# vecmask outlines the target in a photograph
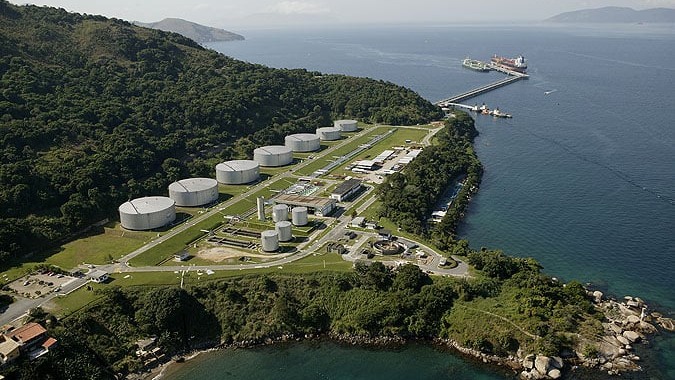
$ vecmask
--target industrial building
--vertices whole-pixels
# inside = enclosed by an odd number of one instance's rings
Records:
[[[361,170],[371,171],[377,168],[377,163],[372,160],[362,160],[356,162],[352,170],[354,171],[354,169]]]
[[[316,129],[316,133],[322,141],[332,141],[339,140],[341,137],[341,130],[340,128],[332,127],[322,127]]]
[[[122,227],[131,230],[149,230],[165,226],[173,222],[176,217],[175,202],[172,198],[157,196],[155,197],[148,197],[138,198],[124,203],[118,207]]]
[[[335,189],[331,193],[330,198],[334,199],[340,202],[350,198],[354,194],[358,192],[361,188],[362,184],[361,180],[355,179],[349,179],[341,184]]]
[[[385,150],[372,160],[376,163],[381,164],[385,161],[389,159],[394,155],[395,151],[393,150]]]
[[[251,160],[233,160],[221,163],[216,166],[216,178],[218,182],[225,184],[233,184],[233,185],[250,183],[259,179],[259,166],[258,162]]]
[[[334,127],[338,128],[343,132],[353,132],[357,130],[358,129],[357,122],[356,120],[338,120],[334,121]]]
[[[171,183],[168,188],[169,192],[169,197],[175,201],[176,206],[192,207],[205,205],[217,201],[219,196],[218,189],[218,183],[215,179],[209,178],[190,178]]]
[[[331,214],[336,209],[336,202],[334,199],[317,197],[285,194],[280,194],[273,200],[277,204],[283,204],[289,206],[300,206],[305,207],[316,215],[319,216],[326,216]]]
[[[258,162],[260,166],[267,167],[275,167],[284,166],[290,164],[293,160],[291,148],[280,145],[272,145],[254,149],[254,161]]]
[[[285,137],[285,146],[289,148],[294,152],[309,152],[316,151],[320,149],[320,140],[318,135],[309,133],[301,133],[299,134],[295,134],[289,135]]]

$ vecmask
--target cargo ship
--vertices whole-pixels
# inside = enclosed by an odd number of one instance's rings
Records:
[[[517,57],[512,59],[498,56],[495,54],[491,59],[492,64],[505,69],[514,71],[525,74],[527,69],[527,61],[524,57],[520,55]]]
[[[471,59],[467,57],[467,58],[462,61],[462,65],[467,68],[478,71],[485,72],[489,71],[489,68],[487,64],[481,61]]]

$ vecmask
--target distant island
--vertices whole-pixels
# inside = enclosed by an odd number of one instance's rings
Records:
[[[675,9],[665,8],[656,8],[641,10],[636,10],[626,7],[615,7],[612,6],[594,9],[586,9],[562,13],[545,20],[545,22],[556,23],[675,23]]]
[[[199,43],[226,41],[245,40],[243,36],[232,32],[217,28],[202,25],[178,18],[167,18],[158,22],[150,23],[134,22],[134,24],[141,26],[164,31],[178,33]]]

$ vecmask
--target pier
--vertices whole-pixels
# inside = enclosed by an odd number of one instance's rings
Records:
[[[522,79],[528,79],[528,75],[491,64],[486,64],[490,69],[501,72],[506,73],[508,77],[500,80],[451,97],[436,102],[435,104],[442,107],[453,106],[457,106],[460,102],[504,86]]]

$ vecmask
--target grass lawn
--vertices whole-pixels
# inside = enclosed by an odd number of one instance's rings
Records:
[[[48,306],[47,309],[59,317],[62,318],[74,313],[93,302],[101,297],[101,296],[94,291],[88,289],[88,285],[95,290],[104,288],[106,285],[91,282],[68,295],[59,296],[53,299]]]

